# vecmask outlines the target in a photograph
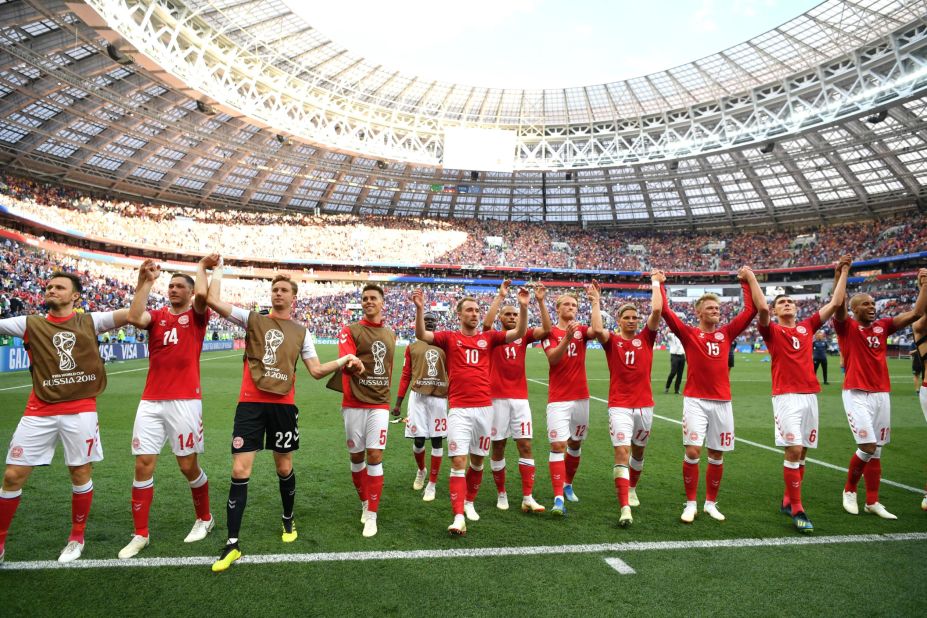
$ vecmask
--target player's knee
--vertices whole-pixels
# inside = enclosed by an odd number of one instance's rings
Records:
[[[183,475],[189,480],[195,480],[199,475],[200,471],[197,459],[194,454],[193,456],[178,458],[178,465]]]
[[[554,442],[550,444],[550,452],[555,453],[565,453],[567,446],[567,442]]]
[[[875,443],[868,443],[866,444],[858,444],[857,447],[862,451],[866,453],[871,455],[876,452],[877,446]]]
[[[24,466],[7,466],[4,473],[2,487],[8,491],[16,491],[22,489],[32,469]]]
[[[700,458],[701,451],[700,447],[689,445],[691,446],[686,446],[685,451],[685,456],[690,459],[695,460]]]
[[[520,457],[525,458],[532,458],[532,448],[530,439],[520,439],[516,441],[517,449]]]
[[[505,440],[492,441],[492,451],[493,459],[499,459],[504,456],[505,449],[507,441]]]
[[[439,437],[431,437],[431,444],[432,448],[437,449],[441,449],[443,445],[443,438]],[[424,446],[424,438],[423,438],[420,446]]]
[[[84,485],[89,482],[90,482],[92,474],[92,467],[89,463],[83,465],[70,467],[69,470],[73,486],[74,485]]]
[[[155,458],[148,456],[141,456],[136,457],[135,466],[135,480],[147,480],[152,478],[155,467]]]
[[[785,448],[785,458],[787,461],[794,462],[800,461],[803,457],[803,451],[802,447],[798,446],[790,446]]]
[[[382,463],[383,457],[383,450],[379,449],[369,449],[366,453],[366,461],[368,465],[376,465]]]
[[[630,451],[629,447],[625,446],[619,446],[614,448],[614,463],[617,465],[627,465],[629,461]]]
[[[413,439],[414,448],[421,449],[424,447],[426,439],[425,437],[417,437]],[[435,438],[432,438],[432,445],[434,445]]]
[[[359,451],[357,452],[349,452],[349,458],[352,463],[357,464],[363,463],[365,460],[365,451]]]
[[[465,470],[467,465],[467,458],[464,454],[463,456],[455,456],[451,457],[451,465],[454,470]]]

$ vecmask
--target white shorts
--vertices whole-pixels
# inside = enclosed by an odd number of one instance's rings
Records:
[[[493,441],[503,440],[511,437],[515,439],[529,439],[533,438],[532,429],[532,416],[528,399],[492,399],[493,415],[491,430],[491,437]]]
[[[857,444],[875,443],[879,446],[890,443],[891,410],[889,393],[883,392],[872,392],[852,389],[843,391],[842,395],[845,410],[850,427]]]
[[[407,418],[405,433],[405,438],[422,438],[445,437],[447,433],[447,398],[423,395],[411,390],[407,407]]]
[[[734,421],[731,401],[724,401],[684,397],[683,414],[683,445],[688,446],[699,446],[706,445],[708,449],[719,451],[734,451]]]
[[[653,407],[636,408],[608,407],[609,427],[613,447],[634,445],[643,447],[647,445],[652,426],[653,414]]]
[[[22,416],[11,440],[6,463],[14,465],[27,466],[49,465],[52,461],[56,444],[60,441],[63,447],[65,463],[69,466],[79,466],[103,460],[103,454],[100,440],[97,411],[82,412],[84,413],[49,416]]]
[[[195,399],[184,400],[140,401],[137,411],[133,430],[132,447],[132,455],[156,455],[160,453],[165,443],[169,441],[174,455],[183,456],[204,452],[204,438],[202,416],[202,401]]]
[[[807,448],[816,448],[818,444],[818,437],[819,417],[817,396],[813,394],[786,393],[772,397],[775,426],[775,444],[780,447],[795,446],[801,446]]]
[[[472,454],[480,456],[485,456],[489,453],[491,440],[490,436],[493,411],[491,406],[484,407],[460,408],[451,408],[448,415],[448,453],[450,457]]]
[[[919,398],[922,410],[927,421],[927,386],[922,385],[919,392]]]
[[[587,438],[589,417],[589,399],[550,403],[547,406],[547,425],[548,435],[550,443],[565,442],[569,439],[576,441],[583,441]]]
[[[386,446],[389,420],[389,410],[385,409],[365,408],[342,408],[346,438],[346,443],[349,453],[356,453],[363,452],[368,449],[375,449],[384,450]]]

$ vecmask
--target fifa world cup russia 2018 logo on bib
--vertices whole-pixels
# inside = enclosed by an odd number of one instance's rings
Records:
[[[386,345],[381,341],[374,341],[371,347],[371,351],[374,359],[374,374],[379,375],[383,375],[385,372],[385,367],[384,362],[387,351]]]
[[[266,366],[275,366],[277,363],[276,351],[282,343],[284,339],[284,335],[281,330],[272,329],[265,332],[265,353],[262,359],[262,363]]]
[[[439,359],[439,355],[438,351],[434,350],[428,350],[425,354],[425,359],[427,363],[427,376],[432,378],[437,377],[438,373],[437,370],[437,363]]]
[[[76,334],[65,331],[54,334],[52,341],[59,357],[59,369],[63,371],[71,371],[77,366],[72,354],[76,341]]]

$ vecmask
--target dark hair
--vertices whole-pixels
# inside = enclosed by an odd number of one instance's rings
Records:
[[[285,274],[279,274],[273,278],[272,282],[272,286],[280,281],[285,281],[289,283],[291,287],[293,294],[296,295],[298,291],[298,287],[296,282],[292,281],[289,275]]]
[[[378,292],[381,297],[381,299],[385,298],[385,294],[383,288],[376,284],[368,283],[363,287],[362,292],[362,296],[364,292],[372,290]]]
[[[784,298],[788,298],[791,296],[788,294],[780,294],[774,297],[773,301],[772,306],[775,307],[779,299]]]
[[[171,279],[179,277],[184,279],[190,286],[191,288],[195,286],[194,278],[184,273],[176,272],[171,274]]]
[[[50,276],[48,280],[56,278],[65,278],[70,280],[74,289],[79,295],[84,290],[79,276],[74,274],[58,270],[53,272]]]

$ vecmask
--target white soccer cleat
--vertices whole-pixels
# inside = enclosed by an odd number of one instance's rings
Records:
[[[542,513],[546,511],[546,508],[535,500],[532,496],[525,496],[522,501],[521,508],[522,512],[529,513]]]
[[[206,521],[199,519],[197,519],[188,535],[184,539],[184,543],[191,543],[203,540],[214,527],[215,525],[215,518],[210,516],[210,519]]]
[[[378,531],[377,522],[377,514],[371,512],[368,516],[367,520],[364,525],[363,532],[362,531],[363,536],[367,538],[372,537],[376,535]]]
[[[128,544],[118,552],[118,559],[129,559],[135,556],[143,549],[149,545],[149,537],[135,534]]]
[[[507,497],[507,493],[502,492],[497,495],[497,503],[496,505],[499,510],[509,510],[509,505]]]
[[[927,511],[927,495],[925,495],[921,503],[921,508],[923,511]]]
[[[81,557],[84,546],[84,543],[76,541],[69,541],[66,546],[62,551],[58,559],[58,563],[65,563],[74,561]]]
[[[626,527],[630,526],[633,522],[632,514],[630,505],[621,507],[618,523],[619,527]]]
[[[477,521],[481,518],[476,511],[473,502],[465,501],[464,504],[464,512],[467,520],[473,521]]]
[[[687,502],[682,513],[680,517],[681,521],[685,523],[692,523],[697,515],[697,504],[694,502]]]
[[[857,501],[857,496],[856,492],[850,492],[844,491],[842,502],[844,510],[848,513],[854,515],[858,515],[859,511]]]
[[[628,494],[629,502],[629,506],[634,507],[640,507],[640,502],[636,492],[636,488],[632,487],[629,490],[629,496]]]
[[[368,507],[368,501],[362,501],[362,513],[360,519],[360,523],[366,523],[369,514]]]
[[[705,502],[703,508],[703,512],[704,512],[717,521],[725,521],[725,517],[718,509],[714,502]]]
[[[436,494],[436,484],[429,482],[426,486],[423,495],[422,500],[426,502],[434,501]]]
[[[448,528],[448,532],[452,535],[457,536],[464,536],[467,530],[465,516],[457,514],[459,515],[455,515],[454,519],[452,523]]]
[[[870,505],[868,503],[864,508],[865,512],[877,515],[881,518],[889,520],[896,520],[898,517],[891,513],[880,503],[878,502]]]
[[[417,491],[422,489],[425,485],[426,471],[423,469],[418,469],[416,473],[415,479],[413,483],[413,490]]]

